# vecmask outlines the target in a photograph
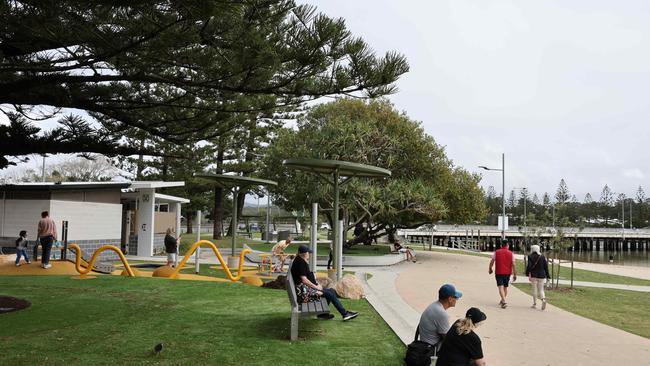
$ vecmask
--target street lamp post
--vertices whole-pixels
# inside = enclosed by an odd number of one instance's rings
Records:
[[[502,171],[502,220],[501,235],[502,241],[505,241],[505,224],[506,222],[505,203],[505,155],[506,154],[502,153],[502,168],[500,169],[493,168],[489,168],[485,166],[480,166],[478,167],[485,170],[498,171]]]

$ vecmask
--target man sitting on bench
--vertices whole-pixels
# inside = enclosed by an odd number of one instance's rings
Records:
[[[291,275],[296,285],[296,290],[298,302],[305,303],[320,299],[321,296],[327,300],[328,304],[332,303],[342,316],[344,321],[350,320],[358,316],[358,312],[347,311],[340,302],[336,293],[333,289],[325,289],[317,283],[314,274],[310,271],[308,263],[309,257],[312,250],[302,244],[298,249],[298,253],[294,260],[291,270]],[[324,319],[331,319],[335,316],[332,314],[326,314],[320,317]]]

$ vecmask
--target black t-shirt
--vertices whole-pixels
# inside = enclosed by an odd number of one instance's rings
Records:
[[[457,331],[459,322],[457,321],[452,326],[448,332],[443,342],[440,350],[438,354],[437,366],[465,366],[469,365],[471,360],[479,359],[483,358],[482,348],[480,339],[476,333],[472,332],[460,336]]]
[[[165,249],[166,253],[176,253],[177,249],[177,239],[172,236],[173,235],[167,234],[164,239]]]
[[[313,274],[309,269],[308,263],[300,256],[296,256],[293,262],[291,269],[291,274],[293,278],[295,286],[302,283],[301,277],[306,276],[312,283],[317,284]]]

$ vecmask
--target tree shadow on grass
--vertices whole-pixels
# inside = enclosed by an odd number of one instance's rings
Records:
[[[290,341],[290,313],[287,312],[287,315],[282,315],[274,314],[264,317],[259,318],[252,322],[250,318],[242,319],[244,323],[249,323],[246,331],[246,335],[257,340],[276,340]],[[314,337],[319,337],[325,334],[322,325],[323,321],[310,317],[300,318],[299,325],[299,336],[298,340],[308,340]]]

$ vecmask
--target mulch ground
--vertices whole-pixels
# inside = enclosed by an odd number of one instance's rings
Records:
[[[30,302],[26,300],[8,296],[0,296],[0,314],[19,310],[32,306]]]

